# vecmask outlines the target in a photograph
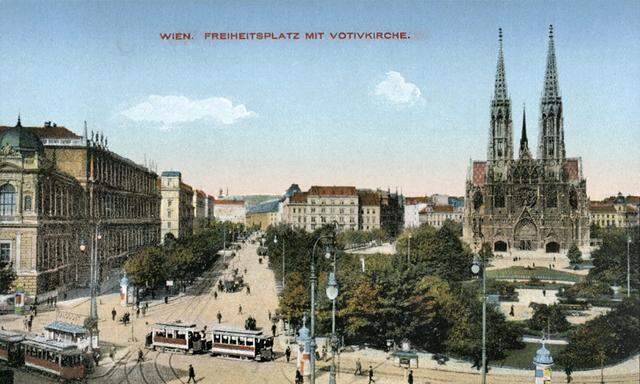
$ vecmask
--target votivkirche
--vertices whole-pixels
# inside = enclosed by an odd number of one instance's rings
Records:
[[[553,31],[550,25],[546,69],[538,122],[538,140],[537,155],[535,159],[529,148],[524,110],[518,157],[514,159],[511,101],[507,90],[502,41],[502,30],[499,31],[499,51],[493,99],[491,103],[491,114],[487,160],[471,162],[466,184],[464,228],[464,238],[470,244],[490,243],[495,252],[528,251],[542,250],[548,253],[557,253],[565,250],[573,244],[582,247],[589,245],[589,210],[586,182],[583,176],[581,158],[566,158],[563,117],[563,104],[559,87]]]

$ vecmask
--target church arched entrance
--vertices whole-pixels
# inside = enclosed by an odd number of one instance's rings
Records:
[[[494,251],[497,252],[507,252],[507,243],[503,241],[496,241],[494,244]]]
[[[547,243],[545,247],[545,252],[548,253],[559,253],[560,251],[560,246],[558,242],[553,241],[548,243]]]
[[[514,235],[515,245],[518,249],[523,250],[536,250],[537,229],[535,225],[532,221],[527,219],[523,219],[517,224]]]

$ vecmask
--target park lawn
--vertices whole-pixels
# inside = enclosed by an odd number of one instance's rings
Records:
[[[533,359],[537,351],[541,345],[537,343],[525,343],[525,347],[523,349],[515,350],[510,350],[504,360],[497,361],[493,361],[489,364],[498,366],[511,367],[521,369],[533,369]],[[564,345],[546,344],[545,346],[551,353],[552,357],[556,358],[566,346]]]
[[[540,280],[553,281],[567,281],[576,283],[582,280],[583,276],[567,272],[555,270],[543,267],[538,267],[527,269],[526,267],[518,266],[511,266],[513,267],[493,270],[487,270],[486,274],[488,278],[503,279],[507,280],[518,279],[527,279],[536,278]]]

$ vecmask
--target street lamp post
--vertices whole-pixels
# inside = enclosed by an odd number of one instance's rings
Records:
[[[282,288],[284,292],[285,284],[285,244],[284,239],[283,237],[282,244]],[[274,238],[273,242],[277,245],[278,241],[277,236],[274,236]]]
[[[627,243],[627,297],[630,297],[631,293],[630,278],[630,245],[632,241],[630,236],[628,236]]]
[[[311,303],[310,314],[311,316],[310,327],[310,384],[315,384],[315,350],[316,346],[315,337],[315,288],[317,277],[316,279],[315,262],[315,253],[318,242],[324,238],[331,238],[331,235],[325,235],[318,237],[314,243],[311,256],[310,275],[310,295]],[[328,257],[330,257],[329,253]]]
[[[478,257],[474,261],[471,268],[472,273],[478,275],[481,270],[482,272],[482,384],[486,384],[486,277],[485,273],[486,267],[484,258]]]
[[[326,290],[326,294],[329,299],[332,300],[332,330],[331,339],[332,357],[330,375],[329,380],[329,384],[336,384],[336,368],[335,363],[336,341],[335,317],[336,311],[336,299],[338,295],[339,291],[338,286],[336,279],[336,268],[335,251],[334,253],[334,259],[333,272],[330,273]]]

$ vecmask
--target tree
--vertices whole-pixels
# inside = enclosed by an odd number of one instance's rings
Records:
[[[579,326],[571,332],[568,345],[561,353],[558,358],[559,364],[577,369],[598,367],[602,364],[609,364],[618,362],[640,351],[640,300],[636,296],[626,299],[610,312],[589,321]],[[599,360],[600,352],[605,358],[603,362]]]
[[[381,292],[379,286],[369,281],[363,280],[356,284],[352,291],[343,293],[346,296],[344,308],[339,309],[338,314],[343,319],[345,324],[344,328],[345,334],[348,340],[355,340],[365,342],[380,343],[380,337],[377,337],[380,333],[381,320],[379,316],[382,311],[381,301],[379,300]]]
[[[256,330],[257,324],[256,320],[254,317],[250,316],[245,320],[245,329],[248,330]]]
[[[197,276],[202,269],[201,260],[199,260],[190,248],[183,246],[178,246],[168,254],[166,262],[166,272],[169,277],[181,281],[186,288],[185,282],[186,283],[190,281]]]
[[[578,264],[582,262],[582,254],[581,252],[576,245],[577,244],[572,244],[569,249],[567,255],[571,264],[574,265]]]
[[[302,279],[302,275],[298,272],[293,272],[287,275],[288,277],[287,284],[280,300],[280,309],[284,318],[289,319],[290,323],[294,325],[298,325],[302,324],[302,319],[305,313],[308,313],[310,304],[309,297],[308,283]]]
[[[533,309],[533,315],[529,322],[529,327],[532,329],[542,331],[548,331],[552,333],[564,332],[569,329],[570,325],[558,304],[551,305],[532,303],[530,305]]]
[[[10,264],[0,260],[0,292],[5,293],[9,291],[14,281],[15,281],[16,275],[13,269]]]
[[[165,258],[161,248],[157,247],[147,247],[137,252],[125,262],[124,267],[125,271],[129,277],[129,279],[137,288],[142,287],[148,287],[153,288],[164,282],[166,276],[165,265]]]
[[[591,256],[593,262],[594,268],[589,271],[588,278],[595,280],[600,281],[609,285],[623,285],[626,283],[627,265],[627,241],[630,236],[631,242],[629,245],[631,270],[631,282],[632,288],[637,288],[640,280],[640,237],[637,231],[628,232],[622,229],[612,229],[603,233],[602,242],[601,247],[593,252]]]

